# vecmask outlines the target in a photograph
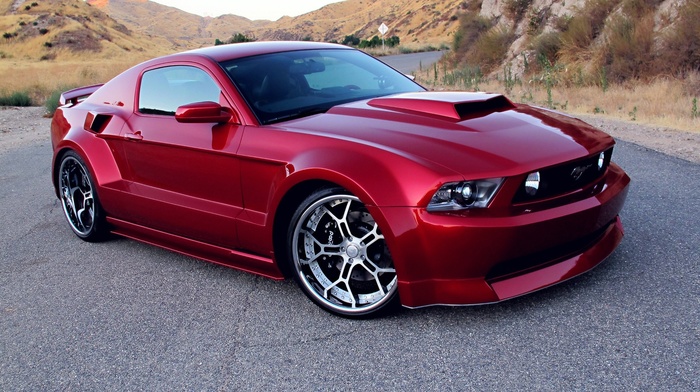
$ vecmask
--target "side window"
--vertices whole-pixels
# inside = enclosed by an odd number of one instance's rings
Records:
[[[206,101],[220,102],[220,90],[218,86],[207,73],[198,68],[190,66],[171,66],[148,71],[143,74],[139,94],[139,112],[149,114],[174,115],[178,107],[190,103]]]

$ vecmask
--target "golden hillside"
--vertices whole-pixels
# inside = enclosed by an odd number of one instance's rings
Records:
[[[3,35],[0,45],[0,58],[19,60],[56,60],[63,61],[80,58],[103,59],[132,57],[142,58],[167,52],[167,42],[159,38],[145,38],[139,34],[135,34],[123,24],[112,18],[100,10],[80,0],[37,0],[27,1],[0,0],[0,8],[3,12],[0,18],[0,31]]]
[[[347,0],[342,2],[331,4],[313,12],[293,18],[285,17],[261,29],[253,30],[256,36],[263,39],[299,39],[308,38],[321,41],[342,40],[344,36],[353,34],[363,39],[369,39],[378,34],[378,27],[384,22],[389,28],[387,36],[397,35],[403,45],[449,44],[452,40],[452,35],[458,26],[458,15],[463,9],[464,1],[454,0]]]
[[[251,20],[236,15],[224,15],[216,18],[202,17],[146,0],[88,0],[88,2],[99,8],[134,31],[165,38],[174,45],[188,48],[212,45],[216,39],[226,40],[234,34],[241,33],[259,40],[294,40],[309,39],[319,41],[341,41],[347,35],[354,35],[366,40],[378,34],[377,28],[384,22],[390,29],[386,36],[398,35],[402,44],[425,45],[430,44],[437,45],[451,42],[451,36],[457,27],[457,21],[463,2],[456,0],[348,0],[326,6],[318,10],[296,17],[284,17],[276,21]]]
[[[163,5],[147,0],[87,0],[88,3],[104,12],[125,25],[131,30],[142,34],[148,37],[159,37],[165,39],[175,48],[192,48],[213,45],[216,38],[226,38],[234,32],[249,31],[259,26],[266,25],[270,21],[259,21],[255,22],[243,17],[232,15],[226,15],[215,18],[203,17],[185,12],[176,8]]]

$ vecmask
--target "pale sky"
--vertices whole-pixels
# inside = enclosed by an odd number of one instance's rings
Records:
[[[291,0],[215,0],[151,0],[158,3],[178,8],[187,12],[204,16],[217,16],[225,14],[232,14],[245,17],[252,20],[262,19],[275,21],[283,16],[296,16],[316,10],[328,4],[338,2],[343,0],[301,0],[297,1]]]

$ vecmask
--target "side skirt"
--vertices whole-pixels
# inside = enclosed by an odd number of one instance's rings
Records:
[[[110,217],[107,217],[107,221],[113,228],[112,232],[118,235],[203,260],[224,266],[260,275],[277,280],[283,280],[284,276],[272,259],[229,249],[182,237]]]

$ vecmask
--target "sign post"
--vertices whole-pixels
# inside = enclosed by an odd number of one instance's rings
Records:
[[[378,29],[382,36],[383,51],[385,51],[385,35],[388,31],[389,30],[385,23],[382,23]]]

